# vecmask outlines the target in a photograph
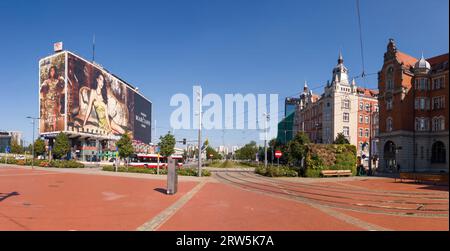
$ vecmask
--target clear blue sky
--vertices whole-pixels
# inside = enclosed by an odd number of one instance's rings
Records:
[[[42,57],[51,54],[53,42],[64,41],[64,48],[87,58],[91,58],[91,43],[94,32],[96,36],[96,61],[112,72],[138,87],[153,103],[158,135],[169,131],[169,117],[174,108],[169,106],[170,97],[176,93],[192,94],[192,84],[202,84],[204,93],[216,93],[222,96],[226,93],[277,93],[281,96],[279,106],[281,113],[283,108],[283,97],[298,93],[306,79],[312,87],[323,85],[331,76],[331,70],[335,65],[340,47],[351,76],[360,74],[362,70],[360,55],[356,4],[354,0],[334,1],[231,0],[107,1],[39,1],[1,0],[0,7],[0,129],[23,131],[27,142],[31,141],[31,123],[24,117],[38,114],[38,60]],[[395,38],[398,49],[417,57],[423,52],[428,57],[448,52],[449,22],[448,0],[370,0],[361,0],[361,7],[366,73],[377,72],[381,66],[388,39]],[[214,145],[231,145],[242,144],[257,138],[258,131],[216,131],[205,131],[206,135]],[[195,139],[196,131],[174,131],[177,138]],[[377,80],[375,75],[359,85],[376,88]]]

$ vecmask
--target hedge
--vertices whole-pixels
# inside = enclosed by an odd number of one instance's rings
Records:
[[[265,176],[272,177],[297,177],[299,172],[295,169],[290,167],[284,166],[267,166],[267,168],[263,166],[259,166],[255,168],[255,173]]]
[[[140,173],[155,174],[157,173],[157,169],[155,168],[133,167],[130,167],[120,166],[117,171],[120,172]],[[198,174],[197,168],[177,168],[177,171],[178,175],[185,176],[197,176]],[[102,169],[104,171],[115,171],[115,168],[112,166],[103,166]],[[210,176],[211,174],[210,170],[202,169],[202,176]],[[167,175],[167,169],[165,168],[160,168],[159,173],[163,175]]]
[[[35,159],[34,162],[34,166],[46,167],[65,168],[84,168],[84,164],[78,162],[73,160],[54,160],[50,161],[46,160],[41,160]],[[7,160],[7,164],[23,165],[30,166],[32,165],[32,161],[31,159],[21,160],[17,160],[13,158],[8,158]],[[5,159],[1,157],[0,162],[1,163],[5,163]]]

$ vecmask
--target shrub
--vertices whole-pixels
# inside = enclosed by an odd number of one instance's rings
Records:
[[[48,161],[41,161],[39,164],[40,167],[49,167],[50,166],[50,162]]]
[[[155,168],[132,167],[126,168],[128,167],[120,166],[117,171],[120,172],[140,173],[155,174],[157,173],[157,169]],[[197,168],[178,168],[177,171],[178,175],[185,176],[197,176],[198,172],[197,173]],[[112,166],[103,166],[102,169],[104,171],[115,171],[114,167]],[[202,176],[210,176],[211,174],[210,170],[202,169]],[[168,172],[167,168],[160,168],[159,173],[165,176]]]
[[[265,176],[272,177],[297,177],[298,175],[298,170],[290,167],[284,166],[269,166],[266,168],[263,166],[259,167],[255,167],[255,173]]]

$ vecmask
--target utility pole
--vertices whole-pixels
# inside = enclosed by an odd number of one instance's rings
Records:
[[[263,113],[264,119],[264,131],[265,135],[264,144],[264,153],[265,151],[264,162],[265,168],[267,168],[267,120],[268,122],[270,118],[269,114],[265,113]]]
[[[369,149],[369,164],[368,162],[369,168],[369,176],[372,176],[372,134],[373,130],[372,125],[373,125],[372,120],[373,120],[372,103],[369,103],[369,123]]]
[[[34,133],[35,135],[35,120],[39,120],[41,118],[36,118],[29,116],[27,116],[27,118],[32,119],[33,130],[32,143],[32,169],[34,169],[34,145],[35,141],[34,137],[35,139]]]
[[[199,90],[198,89],[196,93],[197,95],[197,99],[199,107],[198,114],[199,121],[198,140],[198,177],[201,177],[201,170],[202,164],[201,157],[202,153],[201,144],[201,138],[202,120],[202,109],[201,98],[201,94]]]

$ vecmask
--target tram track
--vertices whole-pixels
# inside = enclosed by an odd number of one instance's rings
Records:
[[[252,181],[231,175],[230,173],[224,172],[214,174],[219,180],[223,182],[245,190],[256,192],[280,198],[284,198],[291,199],[309,204],[318,205],[333,208],[369,213],[393,215],[406,216],[427,217],[431,218],[440,217],[448,217],[448,208],[444,209],[429,209],[431,210],[424,209],[424,204],[415,204],[416,208],[396,207],[385,205],[381,205],[365,203],[354,203],[329,199],[330,198],[335,198],[336,196],[332,197],[321,194],[322,197],[329,197],[327,198],[321,198],[313,197],[310,195],[298,194],[302,191],[289,191],[281,184],[270,184]],[[351,201],[353,198],[344,198]]]

